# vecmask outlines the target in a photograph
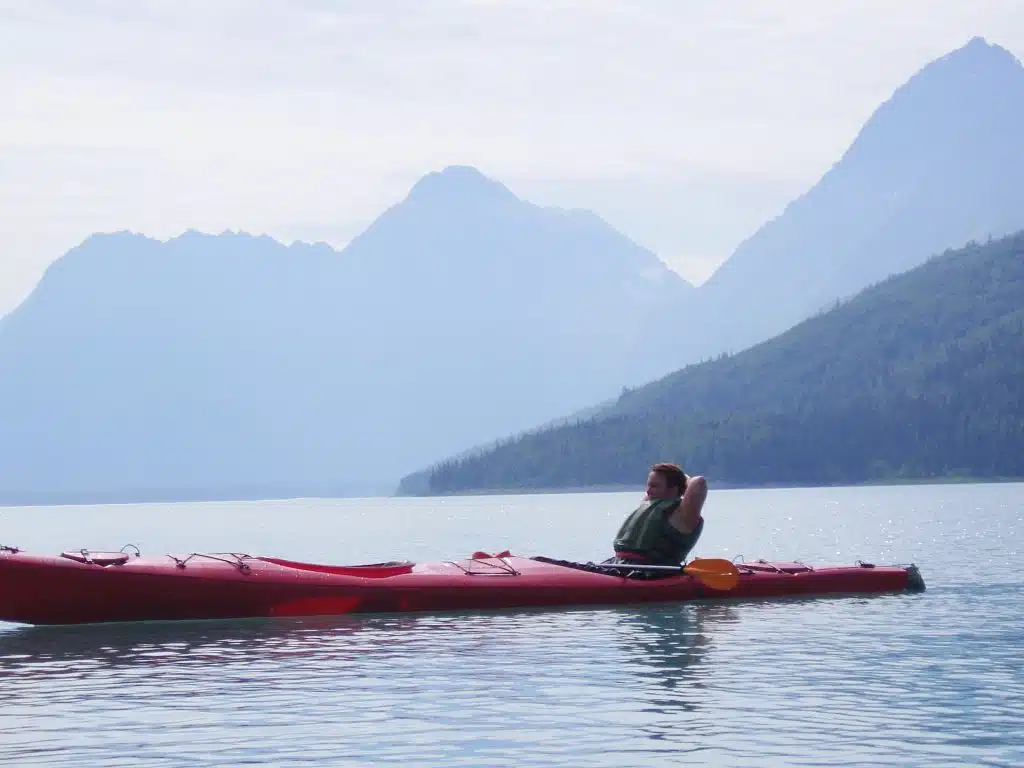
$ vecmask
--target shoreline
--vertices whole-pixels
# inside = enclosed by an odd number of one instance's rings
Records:
[[[434,494],[412,493],[356,493],[328,494],[293,491],[257,492],[164,493],[88,494],[35,494],[13,495],[7,498],[0,497],[0,514],[4,508],[174,504],[193,503],[239,503],[277,501],[283,502],[310,499],[324,500],[444,498],[449,497],[550,495],[643,492],[643,483],[631,484],[608,484],[543,488],[474,489]],[[709,485],[712,490],[774,490],[791,489],[936,485],[975,485],[1024,483],[1024,477],[934,477],[930,478],[882,478],[853,483],[779,483],[745,484],[710,480]]]
[[[708,480],[709,490],[766,490],[855,487],[914,486],[921,485],[971,485],[1024,483],[1024,477],[997,477],[989,478],[967,477],[935,477],[931,478],[910,478],[876,479],[857,482],[817,483],[775,483],[747,484]],[[541,488],[474,489],[433,494],[392,494],[397,498],[432,498],[474,496],[520,495],[547,495],[583,493],[643,492],[644,488],[642,482],[634,485],[619,484]]]

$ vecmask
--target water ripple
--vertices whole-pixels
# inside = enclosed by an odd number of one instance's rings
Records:
[[[947,569],[924,570],[930,588],[924,594],[556,611],[147,624],[67,628],[0,628],[0,677],[5,695],[0,723],[0,760],[11,765],[195,766],[308,764],[350,766],[617,766],[646,764],[756,766],[871,766],[1018,765],[1024,763],[1024,583],[1008,553],[1022,550],[1018,508],[972,517],[972,528],[1001,534],[1003,555],[991,539],[954,536],[966,523],[952,507],[936,540],[976,550],[925,551],[925,557],[952,563]],[[799,544],[812,551],[829,526],[824,523]],[[847,521],[846,538],[871,536]]]
[[[967,612],[946,614],[940,629],[933,625],[927,596],[861,599],[478,615],[173,624],[66,629],[30,627],[0,634],[0,663],[7,693],[1,736],[5,757],[21,765],[43,765],[71,753],[79,764],[125,765],[132,763],[217,765],[288,761],[327,764],[399,765],[413,760],[430,765],[495,764],[515,754],[515,765],[577,765],[582,752],[592,765],[622,765],[670,755],[673,763],[723,762],[732,765],[872,765],[1010,764],[1024,748],[1018,716],[1024,706],[1024,682],[1020,670],[1020,624],[980,627]],[[1021,591],[997,592],[1018,608]]]

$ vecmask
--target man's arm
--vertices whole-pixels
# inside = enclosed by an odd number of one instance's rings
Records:
[[[706,480],[701,476],[687,477],[686,489],[679,506],[669,519],[670,524],[683,533],[691,533],[696,529],[701,517],[701,513],[708,491]]]

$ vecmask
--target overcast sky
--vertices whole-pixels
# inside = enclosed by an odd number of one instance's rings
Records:
[[[1024,13],[1018,0],[290,0],[0,0],[0,93],[4,95],[0,137],[0,314],[9,310],[29,292],[46,265],[94,231],[133,230],[163,239],[193,228],[214,233],[228,229],[343,245],[424,174],[451,164],[472,164],[535,203],[591,208],[694,282],[700,282],[754,229],[814,182],[837,159],[875,108],[920,67],[979,35],[1024,56]]]

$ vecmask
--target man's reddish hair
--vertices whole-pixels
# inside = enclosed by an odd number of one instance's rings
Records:
[[[678,488],[681,492],[685,491],[686,483],[686,479],[684,471],[679,465],[672,463],[662,463],[653,464],[650,471],[657,473],[663,477],[669,486]]]

